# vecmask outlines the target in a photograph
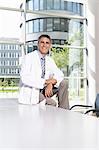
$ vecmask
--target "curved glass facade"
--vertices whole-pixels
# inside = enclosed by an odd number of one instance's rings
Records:
[[[83,4],[75,2],[68,1],[58,0],[29,0],[25,1],[27,2],[27,9],[30,10],[60,10],[67,11],[73,14],[77,14],[78,15],[83,16]]]
[[[67,36],[66,37],[68,38],[65,38],[65,41],[68,41],[70,45],[71,44],[74,43],[74,39],[72,42],[71,39],[76,33],[81,34],[83,34],[83,21],[70,19],[68,18],[49,18],[51,17],[47,18],[34,19],[26,22],[26,33],[28,34],[33,33],[48,32],[66,32]],[[76,44],[80,46],[83,42],[83,37],[81,40],[80,38],[78,44],[76,41]],[[62,44],[60,41],[59,43],[57,43],[58,44]],[[76,38],[75,40],[77,41],[78,39]],[[63,44],[66,44],[66,43],[63,42]],[[55,45],[56,43],[55,41]]]
[[[83,32],[83,27],[84,25],[82,20],[69,18],[59,17],[55,17],[51,16],[47,17],[45,15],[41,16],[38,16],[37,14],[37,18],[33,16],[31,19],[27,17],[26,24],[26,34],[31,35],[34,33],[37,38],[35,39],[30,38],[25,42],[31,42],[38,39],[38,34],[45,32],[46,32],[50,35],[54,35],[57,33],[58,37],[59,38],[56,38],[57,36],[54,36],[53,39],[53,44],[64,44],[68,43],[70,45],[76,43],[77,46],[81,46],[83,43],[83,38],[81,39],[72,40],[75,34],[75,37],[77,32],[80,35],[84,37],[82,30]],[[84,12],[84,7],[82,3],[72,2],[73,1],[53,0],[26,0],[26,8],[27,10],[38,11],[47,10],[51,11],[51,10],[59,13],[61,10],[61,13],[64,13],[64,11],[69,15],[74,15],[83,16]],[[62,36],[60,36],[64,33],[66,35]]]

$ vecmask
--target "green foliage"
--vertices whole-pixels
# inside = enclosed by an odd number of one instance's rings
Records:
[[[19,79],[11,78],[1,78],[0,81],[0,87],[5,87],[12,86],[10,87],[18,86],[19,82]]]
[[[83,35],[84,37],[83,33],[78,31],[78,32],[75,33],[68,42],[70,46],[71,45],[73,45],[71,44],[77,41],[79,41],[80,45],[78,46],[83,46],[84,42],[83,44],[84,40],[84,39]]]
[[[59,68],[63,68],[67,66],[69,62],[68,57],[69,59],[69,49],[67,48],[52,48],[51,53],[52,58],[54,59],[56,64]]]

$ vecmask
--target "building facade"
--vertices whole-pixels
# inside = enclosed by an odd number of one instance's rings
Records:
[[[19,58],[21,55],[21,51],[19,41],[18,39],[6,38],[0,38],[0,78],[19,78],[20,67],[19,64]]]
[[[27,52],[31,52],[31,50],[35,50],[36,49],[35,45],[37,45],[37,40],[39,35],[43,33],[46,33],[50,35],[52,39],[52,43],[58,45],[70,44],[69,42],[74,34],[74,33],[78,32],[82,32],[80,31],[83,30],[83,20],[75,19],[73,21],[72,16],[83,17],[84,15],[84,5],[79,0],[78,2],[62,0],[26,0],[26,4],[23,3],[23,5],[21,5],[21,8],[24,8],[24,4],[25,6],[25,13],[26,11],[25,18],[25,24],[24,26],[24,22],[21,22],[21,24],[20,26],[23,32],[26,31],[25,40],[28,45],[27,50]],[[79,40],[75,41],[77,47],[81,45],[81,41],[77,41]],[[24,14],[22,15],[21,13],[22,17],[22,21],[23,21]],[[25,33],[21,34],[24,35],[24,34]],[[24,40],[23,36],[22,37]]]

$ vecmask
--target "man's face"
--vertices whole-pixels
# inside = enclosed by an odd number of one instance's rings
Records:
[[[48,53],[48,52],[51,47],[51,42],[48,38],[44,37],[43,36],[40,40],[39,39],[38,48],[42,55],[43,54],[44,55]]]

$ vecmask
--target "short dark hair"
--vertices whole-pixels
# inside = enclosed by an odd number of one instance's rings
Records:
[[[51,37],[50,36],[46,34],[43,34],[39,36],[38,39],[38,44],[40,40],[40,39],[44,37],[48,38],[52,43]]]

